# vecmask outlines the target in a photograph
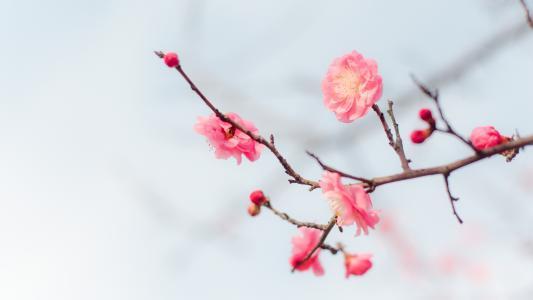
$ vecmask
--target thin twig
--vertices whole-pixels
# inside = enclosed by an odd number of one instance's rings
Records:
[[[393,102],[389,100],[388,103],[388,108],[387,112],[392,122],[395,133],[395,135],[394,148],[397,153],[399,157],[401,162],[402,168],[405,171],[410,170],[410,165],[409,167],[410,160],[406,157],[405,152],[403,146],[403,142],[400,135],[399,126],[397,122],[396,121],[393,110]]]
[[[219,119],[230,124],[237,129],[241,131],[255,141],[265,146],[273,153],[285,170],[286,174],[293,178],[288,181],[291,183],[296,183],[310,186],[310,190],[318,188],[319,184],[318,182],[306,179],[296,172],[277,149],[273,142],[274,140],[273,135],[270,136],[271,143],[261,136],[257,135],[246,129],[228,117],[215,107],[191,80],[182,68],[180,64],[175,68],[190,86],[190,87],[201,99],[215,114]],[[164,53],[160,51],[153,51],[160,58],[164,58]]]
[[[340,171],[325,164],[321,161],[319,157],[309,151],[306,151],[307,154],[317,161],[317,163],[321,166],[323,170],[336,173],[340,175],[342,177],[344,177],[360,181],[365,183],[370,186],[372,182],[368,179],[361,177],[348,174],[344,172]]]
[[[410,169],[409,164],[410,160],[406,158],[404,153],[403,146],[399,132],[399,128],[394,118],[394,115],[392,111],[392,101],[389,101],[389,108],[388,113],[392,120],[396,135],[396,141],[382,111],[380,109],[378,105],[374,104],[372,107],[376,113],[381,123],[387,138],[390,146],[394,149],[400,160],[401,164],[403,170],[406,171]]]
[[[328,250],[331,254],[335,255],[339,252],[343,252],[343,250],[342,246],[335,247],[325,243],[323,243],[320,247],[321,249]]]
[[[376,113],[381,123],[384,130],[390,146],[394,148],[394,139],[392,133],[392,132],[389,127],[384,115],[377,104],[373,104],[372,108]]]
[[[458,214],[456,210],[455,203],[455,202],[459,200],[459,198],[458,197],[454,197],[451,193],[449,185],[449,174],[444,174],[443,176],[445,183],[446,190],[449,198],[453,213],[456,217],[459,223],[461,224],[464,222],[463,221]]]
[[[316,251],[317,250],[323,245],[327,237],[336,223],[337,217],[335,216],[330,219],[330,220],[327,226],[327,227],[323,232],[321,237],[319,241],[313,249],[306,255],[304,259],[296,263],[297,264],[293,267],[292,272],[293,272],[301,265],[308,261]]]
[[[445,125],[445,129],[436,129],[437,131],[449,134],[456,137],[469,147],[475,152],[478,153],[479,151],[474,147],[472,143],[462,136],[456,132],[450,124],[450,123],[445,116],[440,102],[438,90],[431,91],[429,88],[422,83],[411,73],[411,77],[413,81],[419,88],[422,92],[434,101],[441,119]]]
[[[323,231],[327,229],[328,225],[316,224],[317,223],[299,221],[290,217],[289,215],[276,209],[272,207],[272,206],[269,200],[262,205],[265,207],[271,210],[274,214],[278,216],[282,219],[298,227],[305,227],[318,229]]]
[[[519,0],[524,10],[526,15],[526,19],[528,23],[529,27],[533,28],[533,18],[530,11],[528,6],[525,0]]]

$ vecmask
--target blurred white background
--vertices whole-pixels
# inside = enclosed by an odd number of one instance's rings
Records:
[[[342,241],[354,252],[374,252],[374,268],[363,277],[345,279],[342,257],[322,253],[325,277],[315,277],[310,273],[289,273],[290,238],[297,230],[266,211],[253,220],[246,215],[248,192],[261,187],[271,197],[274,205],[299,219],[325,223],[330,213],[320,191],[308,192],[305,187],[288,185],[282,169],[268,151],[256,163],[216,160],[204,139],[191,130],[197,116],[209,113],[180,77],[153,55],[152,50],[178,51],[184,68],[212,100],[224,111],[234,111],[254,122],[263,134],[275,133],[279,149],[302,175],[318,179],[322,171],[303,152],[312,150],[330,164],[367,178],[401,171],[373,114],[351,124],[340,123],[323,107],[320,81],[332,59],[354,49],[378,61],[385,86],[381,107],[389,97],[394,101],[403,136],[424,124],[416,118],[417,110],[433,104],[417,91],[408,76],[411,72],[440,90],[445,111],[458,130],[467,136],[474,126],[491,124],[510,136],[517,128],[524,136],[533,132],[533,31],[527,28],[519,0],[425,1],[350,0],[333,2],[216,0],[138,1],[0,0],[0,140],[0,299],[289,299],[363,298],[368,299],[533,299],[533,153],[528,150],[508,165],[501,156],[462,169],[451,176],[451,191],[461,199],[457,207],[466,224],[459,225],[452,214],[441,176],[382,186],[372,195],[375,207],[391,217],[392,231],[375,230],[368,236],[353,238],[354,227],[330,236],[329,242]],[[467,156],[470,151],[451,137],[437,135],[419,147],[406,142],[406,151],[416,168],[444,163]]]

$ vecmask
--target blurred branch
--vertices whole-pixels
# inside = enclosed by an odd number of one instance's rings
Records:
[[[525,0],[519,0],[525,12],[527,22],[528,22],[529,27],[533,28],[533,18],[530,11],[528,6]]]

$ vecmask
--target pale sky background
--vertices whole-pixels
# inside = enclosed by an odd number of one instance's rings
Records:
[[[248,192],[260,187],[272,197],[273,204],[297,218],[324,223],[331,214],[319,191],[307,192],[304,187],[288,185],[282,169],[266,150],[259,161],[237,166],[233,160],[216,160],[204,139],[191,130],[197,116],[210,114],[176,73],[162,64],[152,50],[178,51],[184,67],[203,90],[223,111],[233,111],[250,120],[266,135],[274,133],[279,148],[298,171],[308,178],[319,178],[321,171],[303,152],[311,149],[332,165],[368,178],[400,171],[394,152],[390,149],[374,115],[350,124],[339,123],[323,106],[320,83],[332,59],[354,49],[377,60],[384,82],[383,108],[388,97],[394,99],[403,137],[424,124],[416,118],[417,109],[433,105],[413,88],[409,72],[427,81],[455,66],[469,64],[458,77],[438,81],[445,111],[457,129],[466,136],[474,126],[491,124],[509,136],[517,129],[522,135],[533,134],[533,31],[525,27],[524,12],[516,0],[387,1],[383,0],[320,1],[184,1],[48,1],[0,0],[0,170],[0,299],[330,299],[533,299],[533,151],[524,151],[509,165],[500,156],[458,171],[450,179],[453,193],[462,198],[456,207],[466,223],[460,226],[452,215],[441,176],[382,186],[372,195],[374,206],[394,220],[394,235],[375,230],[369,236],[353,237],[354,227],[332,234],[328,242],[343,241],[351,252],[374,252],[374,268],[364,276],[345,279],[342,256],[320,255],[327,274],[320,278],[308,273],[291,274],[288,259],[295,228],[265,211],[253,220],[246,213]],[[449,136],[436,136],[420,147],[406,142],[406,150],[415,167],[431,166],[468,156],[469,150]],[[445,260],[456,262],[446,271],[441,266]]]

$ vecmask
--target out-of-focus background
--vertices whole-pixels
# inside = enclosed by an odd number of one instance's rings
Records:
[[[184,67],[203,90],[223,111],[234,111],[255,123],[263,134],[276,134],[278,147],[302,175],[319,179],[322,170],[303,153],[310,149],[332,165],[367,178],[401,171],[373,113],[351,124],[340,123],[323,107],[320,83],[332,59],[354,49],[377,60],[384,82],[383,108],[386,99],[393,98],[403,137],[424,124],[416,118],[418,108],[434,106],[411,83],[410,72],[440,91],[446,114],[460,132],[467,136],[473,127],[491,124],[507,135],[533,133],[533,30],[527,28],[519,0],[427,1],[422,0],[280,1],[133,1],[1,0],[0,5],[0,226],[0,299],[321,299],[338,298],[393,299],[533,299],[533,152],[524,151],[509,165],[500,156],[457,171],[451,178],[452,193],[462,198],[456,206],[466,223],[459,225],[452,214],[441,176],[382,186],[372,195],[374,206],[382,211],[385,220],[369,236],[353,237],[355,227],[330,236],[329,242],[343,241],[352,252],[374,252],[374,267],[364,276],[345,279],[342,257],[322,253],[325,276],[289,272],[290,239],[298,230],[265,211],[255,219],[246,214],[248,192],[261,187],[272,199],[274,205],[299,219],[325,223],[331,214],[320,191],[308,192],[305,187],[290,185],[280,166],[267,150],[256,163],[216,160],[204,139],[191,130],[197,116],[210,114],[175,71],[168,69],[151,51],[178,51]],[[436,135],[419,147],[406,142],[406,151],[416,168],[446,163],[470,154],[468,149],[449,136]]]

